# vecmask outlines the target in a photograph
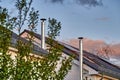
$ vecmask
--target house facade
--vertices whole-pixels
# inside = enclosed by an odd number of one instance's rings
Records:
[[[120,80],[120,68],[108,62],[93,54],[86,51],[83,51],[83,79],[86,80]],[[68,44],[62,43],[64,42],[59,42],[60,45],[64,46],[63,52],[63,56],[70,56],[68,55],[72,54],[76,55],[76,57],[72,62],[72,68],[69,72],[67,76],[66,75],[65,80],[79,80],[79,70],[80,72],[79,67],[79,49],[75,48],[76,47],[71,46]],[[39,52],[44,53],[46,53],[46,50],[41,49],[41,35],[40,35],[36,33],[34,33],[34,39],[33,43],[38,46],[34,47],[34,53],[37,55],[39,55]],[[27,30],[25,30],[21,33],[21,37],[26,40],[27,40],[27,36],[29,35],[29,31]],[[47,41],[47,37],[45,41],[46,43]]]
[[[110,63],[95,55],[89,52],[85,51],[83,51],[83,79],[86,80],[120,80],[120,67],[117,67],[117,66]],[[79,80],[79,75],[80,77],[79,73],[80,69],[79,71],[79,49],[78,49],[74,47],[69,45],[70,44],[66,44],[62,42],[60,42],[58,41],[60,45],[64,46],[63,50],[63,54],[61,55],[66,56],[68,56],[72,54],[76,55],[76,56],[72,62],[72,69],[70,70],[68,74],[65,78],[65,80]],[[42,49],[40,45],[41,45],[41,35],[40,35],[36,33],[34,33],[33,50],[34,51],[30,54],[33,55],[37,56],[46,55],[48,52],[44,49]],[[16,43],[17,43],[17,39],[18,35],[12,32],[11,44],[13,44],[9,47],[9,51],[8,51],[11,55],[12,58],[15,58],[17,50],[15,47]],[[26,30],[24,30],[21,34],[20,40],[25,41],[23,42],[28,42],[27,36],[28,38],[30,31]],[[47,39],[46,37],[46,41],[47,43]]]

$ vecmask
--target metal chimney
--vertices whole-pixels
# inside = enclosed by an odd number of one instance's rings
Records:
[[[80,71],[80,80],[83,80],[83,48],[82,41],[83,37],[79,37],[78,40],[79,38],[79,48],[80,52],[79,57]]]
[[[42,36],[41,43],[41,48],[44,49],[45,49],[45,23],[46,19],[44,18],[42,18],[41,21],[41,38]]]

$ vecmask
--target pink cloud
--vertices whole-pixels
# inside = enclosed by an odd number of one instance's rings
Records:
[[[96,18],[96,20],[101,21],[107,21],[111,19],[108,17],[99,17],[101,18]]]
[[[103,54],[100,55],[103,55],[105,53],[104,52],[101,52],[102,47],[103,48],[107,47],[109,45],[109,47],[111,51],[111,54],[110,52],[109,56],[114,57],[118,59],[120,58],[120,44],[109,44],[106,43],[102,40],[94,40],[86,38],[84,39],[83,40],[83,49],[85,50],[93,53],[96,54],[96,51],[100,51],[101,53],[104,53]],[[67,43],[75,47],[79,48],[79,43],[78,39],[69,39],[71,40],[67,41]]]

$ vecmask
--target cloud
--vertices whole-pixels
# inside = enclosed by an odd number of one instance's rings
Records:
[[[83,40],[83,49],[89,52],[91,52],[95,54],[96,54],[97,49],[98,50],[102,50],[100,49],[107,47],[109,45],[109,48],[114,51],[108,55],[113,58],[120,59],[120,43],[115,44],[108,44],[102,40],[94,40],[86,38],[84,39]],[[71,39],[67,41],[67,43],[75,47],[79,48],[79,43],[78,39]]]
[[[94,40],[86,38],[84,39],[83,40],[83,46],[84,50],[86,50],[90,52],[92,52],[98,48],[99,48],[104,45],[107,44],[102,40]],[[71,39],[67,42],[70,44],[78,48],[79,47],[79,43],[78,39]]]
[[[74,2],[79,5],[86,6],[86,5],[89,6],[94,6],[92,7],[103,5],[102,0],[72,0]],[[61,4],[65,2],[63,1],[67,1],[65,0],[46,0],[47,2],[56,3],[61,3]],[[71,0],[67,0],[69,1],[71,1]]]
[[[76,0],[77,3],[83,5],[94,6],[98,6],[103,5],[102,0]]]
[[[46,0],[47,2],[54,3],[61,3],[61,4],[65,1],[63,0]]]
[[[116,44],[114,44],[111,46],[114,50],[116,52],[112,55],[116,55],[117,58],[120,59],[120,43]]]
[[[96,18],[96,20],[101,21],[107,21],[111,19],[108,17],[99,17],[101,18]]]

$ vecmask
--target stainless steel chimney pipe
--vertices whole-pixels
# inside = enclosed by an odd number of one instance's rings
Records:
[[[79,37],[78,40],[79,38],[79,49],[80,51],[79,56],[79,60],[80,72],[80,80],[83,80],[83,46],[82,41],[83,37]]]
[[[41,38],[42,36],[41,43],[41,48],[44,49],[45,49],[45,23],[46,19],[44,18],[42,18],[41,21]]]

